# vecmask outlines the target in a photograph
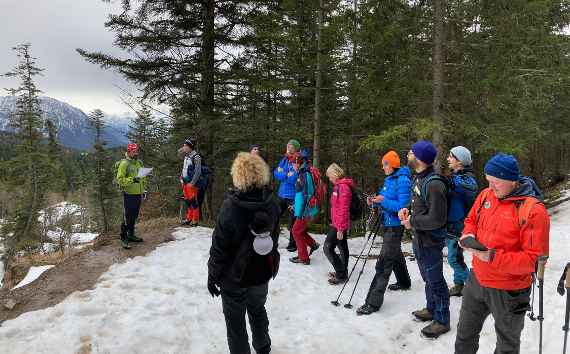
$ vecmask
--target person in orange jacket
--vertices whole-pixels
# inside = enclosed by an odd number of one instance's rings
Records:
[[[497,340],[495,353],[520,353],[520,338],[524,323],[525,313],[529,308],[532,277],[539,256],[548,255],[550,220],[544,205],[542,193],[532,179],[520,176],[517,160],[513,156],[500,153],[491,158],[487,163],[484,170],[489,187],[479,194],[467,218],[461,239],[471,236],[476,238],[487,250],[481,251],[469,248],[464,249],[473,254],[472,270],[463,292],[463,298],[455,345],[455,353],[465,354],[476,353],[478,349],[479,334],[489,313],[494,317]]]

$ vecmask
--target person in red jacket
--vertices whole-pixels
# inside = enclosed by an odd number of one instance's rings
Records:
[[[465,286],[455,346],[455,353],[460,354],[477,353],[479,334],[489,313],[494,317],[497,340],[495,354],[507,353],[516,354],[520,352],[520,337],[524,324],[525,313],[529,309],[529,305],[532,277],[539,256],[548,255],[550,220],[542,200],[542,193],[531,178],[520,176],[518,164],[513,156],[500,153],[494,156],[487,163],[484,170],[489,187],[479,194],[465,222],[462,239],[470,236],[475,238],[489,250],[483,251],[468,248],[464,249],[473,254],[472,271]]]
[[[326,174],[333,185],[333,191],[330,198],[331,216],[332,221],[324,245],[324,252],[327,258],[332,265],[335,271],[331,273],[328,281],[332,286],[347,281],[348,269],[349,251],[347,242],[348,232],[350,228],[350,206],[352,198],[352,194],[353,180],[345,176],[344,170],[334,162],[327,169]],[[340,256],[334,251],[337,246],[340,252]]]

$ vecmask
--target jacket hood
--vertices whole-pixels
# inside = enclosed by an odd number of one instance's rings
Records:
[[[273,196],[270,190],[253,189],[245,192],[241,192],[234,190],[229,190],[229,198],[233,204],[234,204],[245,209],[253,211],[266,210],[270,207],[273,202]]]
[[[400,176],[406,176],[411,177],[411,173],[410,169],[406,166],[403,166],[396,171],[390,175],[386,176],[386,178],[397,178]]]
[[[335,185],[344,184],[349,185],[347,186],[352,187],[354,186],[354,182],[351,178],[347,177],[345,177],[336,181]]]
[[[540,189],[531,177],[521,176],[519,180],[519,187],[515,189],[512,193],[504,199],[510,198],[527,197],[533,197],[541,201],[544,201],[544,196]]]

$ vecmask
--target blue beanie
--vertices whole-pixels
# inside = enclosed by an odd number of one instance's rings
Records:
[[[498,153],[489,160],[486,164],[484,170],[485,174],[501,179],[505,180],[514,181],[518,181],[520,177],[520,172],[517,160],[514,156],[502,153]]]
[[[422,140],[417,142],[412,145],[412,151],[416,158],[429,165],[433,164],[437,154],[437,150],[433,144],[429,141]]]

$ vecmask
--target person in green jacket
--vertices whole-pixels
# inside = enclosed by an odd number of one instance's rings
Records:
[[[118,169],[116,178],[120,187],[123,192],[124,210],[124,215],[121,227],[121,232],[120,237],[123,248],[130,249],[129,242],[142,242],[144,239],[135,236],[135,224],[138,217],[142,201],[146,196],[146,177],[141,178],[137,177],[139,169],[143,167],[143,162],[138,159],[139,150],[137,144],[130,143],[127,147],[127,151],[125,155],[125,159],[121,160]]]

